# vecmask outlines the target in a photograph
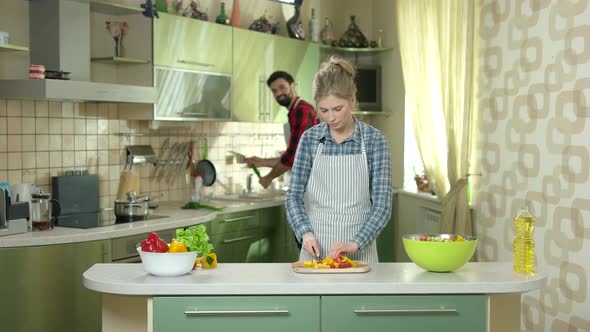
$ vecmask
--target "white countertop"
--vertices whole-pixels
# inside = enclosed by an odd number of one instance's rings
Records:
[[[239,201],[213,201],[205,203],[225,209],[218,212],[204,209],[194,210],[183,210],[175,206],[182,206],[182,202],[174,204],[163,202],[153,213],[157,215],[168,216],[164,218],[138,221],[86,229],[61,227],[56,227],[51,230],[25,233],[7,236],[0,236],[0,248],[23,247],[64,244],[109,239],[189,226],[198,224],[213,220],[219,214],[251,210],[284,205],[285,196],[277,196],[276,199],[253,202]]]
[[[158,295],[206,296],[223,295],[326,295],[365,294],[468,294],[519,293],[526,292],[541,288],[545,285],[546,277],[540,274],[529,276],[512,273],[512,264],[508,262],[484,263],[469,263],[451,273],[436,273],[426,271],[412,263],[380,263],[373,266],[371,271],[364,273],[332,274],[299,274],[292,271],[291,264],[285,263],[220,263],[217,268],[209,270],[199,269],[180,277],[157,277],[146,274],[142,264],[96,264],[83,273],[83,282],[85,287],[98,292],[123,295],[153,296]]]

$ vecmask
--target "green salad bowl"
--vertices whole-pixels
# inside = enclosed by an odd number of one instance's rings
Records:
[[[471,259],[475,251],[477,244],[477,239],[472,236],[462,236],[454,234],[423,233],[425,234],[415,234],[405,235],[402,239],[405,250],[411,260],[417,265],[428,271],[437,272],[449,272],[458,269]],[[461,242],[460,238],[464,239]]]

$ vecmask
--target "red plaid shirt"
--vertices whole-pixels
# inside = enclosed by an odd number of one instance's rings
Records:
[[[307,102],[297,97],[294,102],[295,107],[289,110],[288,119],[290,130],[290,135],[287,150],[281,155],[281,163],[289,168],[292,167],[294,161],[295,155],[299,141],[304,131],[313,126],[319,123],[314,107]],[[297,103],[298,99],[300,103]]]

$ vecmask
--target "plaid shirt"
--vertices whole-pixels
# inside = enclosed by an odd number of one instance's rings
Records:
[[[306,131],[301,139],[293,167],[287,195],[286,206],[288,221],[299,240],[305,232],[314,232],[304,209],[303,197],[311,172],[319,141],[325,139],[322,155],[344,155],[361,154],[361,135],[359,129],[362,125],[363,139],[365,146],[369,171],[369,185],[371,201],[371,208],[368,218],[360,230],[351,240],[356,242],[361,249],[371,244],[388,222],[391,215],[392,194],[391,162],[388,142],[385,136],[377,129],[360,121],[355,118],[355,128],[352,136],[339,144],[334,141],[329,132],[328,126],[324,123],[315,126]]]
[[[314,107],[304,100],[297,97],[294,102],[294,106],[296,104],[298,99],[300,99],[299,103],[293,108],[289,110],[288,116],[288,120],[290,128],[290,134],[288,148],[281,156],[280,161],[282,164],[288,167],[292,167],[299,141],[305,130],[317,124],[318,122]]]

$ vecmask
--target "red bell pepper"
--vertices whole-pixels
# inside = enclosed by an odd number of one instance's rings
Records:
[[[163,253],[168,251],[168,246],[165,241],[159,238],[159,236],[155,233],[153,232],[147,235],[149,236],[141,242],[141,245],[142,251],[147,252],[154,252]]]

